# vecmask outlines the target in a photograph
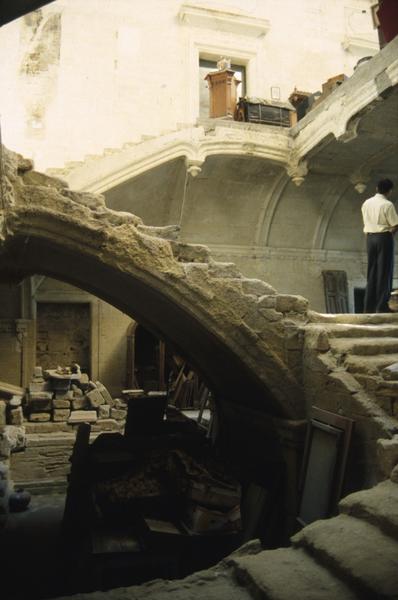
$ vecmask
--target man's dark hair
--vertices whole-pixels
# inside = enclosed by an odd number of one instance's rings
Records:
[[[377,191],[382,194],[385,194],[392,190],[394,186],[393,182],[389,179],[382,179],[384,180],[380,180],[377,184]]]

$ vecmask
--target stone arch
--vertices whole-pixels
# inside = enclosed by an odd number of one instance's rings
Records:
[[[154,236],[152,229],[144,227],[138,218],[130,214],[117,213],[105,208],[101,197],[71,192],[56,180],[40,179],[41,185],[32,185],[32,171],[29,176],[15,177],[14,202],[3,214],[5,221],[0,248],[0,274],[4,278],[14,275],[18,277],[36,273],[58,278],[93,293],[141,322],[154,332],[170,341],[187,356],[216,390],[227,398],[264,411],[274,416],[296,418],[304,414],[303,393],[301,387],[285,362],[285,330],[292,322],[284,323],[283,302],[272,288],[263,282],[243,279],[229,264],[221,265],[211,260],[205,247],[191,247]]]

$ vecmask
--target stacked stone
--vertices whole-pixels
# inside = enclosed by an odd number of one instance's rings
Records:
[[[117,430],[124,425],[127,412],[127,406],[124,400],[118,399],[113,399],[106,387],[99,381],[91,382],[86,374],[70,375],[59,379],[49,376],[45,379],[41,368],[36,366],[33,378],[29,386],[26,405],[26,412],[29,422],[38,424],[51,422],[73,426],[85,421],[95,424],[97,430]]]

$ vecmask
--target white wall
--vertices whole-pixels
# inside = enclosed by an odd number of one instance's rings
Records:
[[[342,72],[349,76],[360,57],[374,53],[377,48],[377,36],[372,24],[370,12],[371,0],[221,0],[191,5],[219,11],[219,20],[188,19],[182,22],[178,17],[182,4],[179,0],[147,0],[144,4],[135,0],[57,0],[42,9],[43,17],[35,34],[31,16],[29,27],[26,18],[16,20],[0,29],[0,79],[2,83],[0,106],[4,144],[35,159],[37,169],[61,166],[68,160],[81,160],[86,154],[101,153],[104,149],[140,139],[142,135],[157,135],[166,130],[173,130],[181,123],[194,123],[199,114],[198,75],[198,54],[217,58],[224,53],[247,67],[247,94],[270,98],[270,86],[279,86],[282,100],[287,98],[295,86],[302,90],[316,91],[327,78]],[[28,73],[22,67],[33,60],[40,45],[49,49],[40,68]],[[45,26],[56,14],[61,14],[60,32]],[[263,35],[259,35],[258,25],[268,20],[269,30]]]

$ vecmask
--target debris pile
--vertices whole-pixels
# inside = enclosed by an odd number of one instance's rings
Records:
[[[125,399],[113,399],[106,387],[100,382],[90,381],[88,376],[81,372],[78,364],[71,367],[58,367],[54,369],[43,370],[40,366],[35,367],[33,376],[23,401],[18,399],[20,405],[10,410],[12,422],[18,420],[21,424],[24,418],[31,423],[65,423],[73,425],[83,422],[96,423],[103,430],[115,429],[124,425],[127,412],[127,405]]]

